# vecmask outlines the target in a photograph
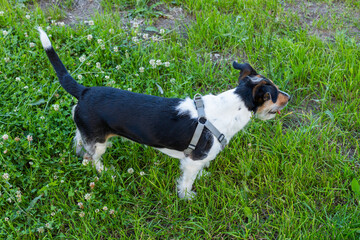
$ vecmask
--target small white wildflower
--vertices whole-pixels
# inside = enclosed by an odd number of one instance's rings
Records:
[[[38,229],[37,227],[37,231],[40,233],[43,233],[44,231],[44,227],[40,227]]]
[[[110,216],[111,215],[115,213],[115,210],[114,209],[110,209],[109,212]]]
[[[79,59],[80,62],[84,62],[86,60],[86,56],[84,55],[82,55]]]
[[[132,41],[135,43],[138,43],[139,41],[140,40],[136,37],[132,37]]]
[[[161,60],[156,60],[156,65],[158,65],[158,66],[162,64]]]
[[[165,33],[165,29],[160,29],[160,34],[164,34]]]
[[[170,66],[170,62],[165,62],[164,65],[165,67],[169,67]]]
[[[95,21],[92,20],[88,21],[88,24],[91,26],[95,25],[94,24],[94,22]]]
[[[104,211],[107,211],[108,209],[107,205],[106,207],[105,205],[103,208]]]
[[[139,176],[144,176],[145,175],[145,171],[144,173],[143,171],[139,173],[141,175]]]
[[[118,52],[118,47],[116,45],[114,48],[113,46],[113,51],[116,52]]]
[[[90,34],[88,35],[87,36],[87,40],[91,41],[93,38],[94,37]]]
[[[143,39],[147,40],[149,37],[149,35],[145,33],[146,34],[143,34],[142,38],[143,36]]]
[[[100,48],[103,50],[105,50],[105,45],[103,44],[99,46],[101,47]]]
[[[155,65],[155,61],[156,60],[152,59],[149,61],[150,65]]]
[[[84,208],[84,207],[82,202],[78,202],[78,204],[77,204],[81,210],[82,209]]]
[[[96,68],[99,68],[100,70],[101,66],[100,62],[97,62],[96,64]]]
[[[109,76],[105,76],[105,79],[108,80],[111,78]]]
[[[10,62],[10,58],[9,57],[5,57],[4,60],[6,63]]]
[[[79,215],[80,217],[84,217],[85,215],[84,211],[83,213],[82,211]]]
[[[99,177],[95,177],[95,181],[99,181]]]
[[[86,199],[84,200],[88,200],[87,201],[91,199],[91,194],[87,193],[88,194],[85,194],[84,198]]]
[[[26,17],[25,15],[26,19],[30,20],[28,19],[30,19],[30,15],[26,15]]]
[[[51,224],[50,223],[46,223],[45,226],[46,228],[51,229],[52,229]]]
[[[30,160],[29,165],[32,166],[33,164],[32,160],[31,162]]]
[[[64,27],[65,25],[65,23],[63,22],[58,22],[58,26]]]
[[[155,35],[154,34],[151,38],[153,41],[157,41],[158,39],[159,38]]]
[[[103,41],[102,39],[98,39],[97,41],[100,45]]]
[[[5,221],[9,221],[9,218],[7,217],[5,217]]]
[[[11,200],[13,199],[9,198],[6,200],[10,203],[13,201]]]
[[[9,175],[8,173],[4,173],[2,176],[3,179],[8,180],[10,176]]]
[[[116,176],[114,174],[112,177],[112,180],[115,180]]]
[[[121,69],[121,65],[117,65],[116,68],[117,70]]]
[[[88,165],[89,161],[88,159],[83,159],[82,163],[84,166]]]
[[[64,183],[64,180],[59,181],[62,183]]]
[[[176,82],[175,78],[171,78],[170,81],[170,83],[175,84]]]
[[[28,36],[28,33],[26,32],[25,31],[24,35],[27,39]]]
[[[95,213],[98,213],[99,211],[99,209],[97,209],[96,208]]]
[[[29,87],[28,86],[24,86],[24,89],[28,89]]]
[[[57,213],[53,212],[52,211],[51,216],[55,216],[55,214]]]
[[[130,168],[126,171],[131,174],[134,173],[134,169],[132,168]]]
[[[9,137],[8,134],[5,134],[2,136],[3,140],[8,140]]]
[[[5,30],[3,30],[3,34],[4,36],[8,35],[9,32]]]
[[[112,34],[114,33],[114,29],[109,29],[109,33]]]
[[[46,118],[44,116],[40,116],[40,119],[43,120]]]
[[[27,141],[31,142],[32,140],[33,142],[33,138],[32,135],[27,135]]]
[[[2,152],[5,154],[7,154],[8,150],[7,149]]]
[[[132,91],[132,88],[128,88],[127,91]]]
[[[54,104],[53,107],[55,111],[58,111],[59,109],[59,105],[58,104]]]
[[[57,175],[54,175],[54,176],[55,181],[58,177]]]
[[[135,22],[134,22],[132,26],[134,28],[138,28],[139,27],[139,23]]]
[[[15,81],[20,82],[21,81],[20,77],[16,77],[15,80]]]
[[[4,16],[4,11],[0,11],[0,16]]]
[[[139,69],[140,73],[143,73],[145,69],[144,67],[140,67]]]
[[[48,31],[52,30],[51,29],[51,26],[47,26],[46,29]]]
[[[92,190],[95,186],[95,183],[93,182],[92,181],[89,185]]]
[[[80,81],[83,77],[82,76],[82,75],[79,74],[77,77]]]
[[[139,74],[136,73],[135,76],[138,77],[139,77]]]

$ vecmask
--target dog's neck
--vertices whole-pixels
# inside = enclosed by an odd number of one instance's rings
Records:
[[[235,93],[235,89],[232,89],[215,96],[216,95],[207,95],[203,96],[205,111],[206,118],[224,135],[228,141],[250,121],[252,114],[247,108],[239,95]],[[178,109],[180,113],[185,113],[189,114],[193,118],[197,118],[197,112],[195,108],[193,100],[189,98],[187,98],[179,105]]]

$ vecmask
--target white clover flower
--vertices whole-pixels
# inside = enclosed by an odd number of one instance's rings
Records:
[[[79,59],[80,62],[84,62],[86,60],[86,56],[84,55],[82,55]]]
[[[134,173],[134,169],[132,168],[130,168],[126,171],[131,174]]]
[[[43,120],[46,118],[43,116],[41,116],[40,119]]]
[[[4,60],[6,63],[10,62],[10,58],[9,57],[5,57]]]
[[[89,185],[92,190],[95,186],[95,183],[93,182],[92,181]]]
[[[59,181],[62,183],[64,183],[64,180]]]
[[[5,217],[5,221],[9,221],[9,218],[7,217]]]
[[[139,77],[139,74],[136,73],[135,76],[138,77]]]
[[[4,16],[4,11],[0,11],[0,16]]]
[[[5,30],[3,30],[3,34],[4,36],[8,35],[9,32]]]
[[[27,31],[26,33],[25,31],[24,35],[27,39],[28,36]]]
[[[164,34],[165,33],[165,29],[160,29],[160,34]]]
[[[79,215],[80,217],[84,217],[85,215],[84,211],[83,213],[82,211]]]
[[[94,22],[95,21],[92,20],[88,21],[88,24],[91,26],[95,25],[94,24]]]
[[[5,134],[2,136],[3,140],[8,140],[9,137],[8,134]]]
[[[97,209],[96,208],[95,213],[98,213],[99,211],[99,209]]]
[[[142,171],[138,174],[140,174],[140,176],[144,176],[145,174],[146,173]]]
[[[84,200],[88,200],[87,201],[91,199],[91,194],[87,193],[88,194],[85,194],[84,198],[86,199]]]
[[[116,68],[117,70],[121,69],[121,65],[117,65]]]
[[[21,81],[20,77],[16,77],[15,80],[15,81],[20,82]]]
[[[58,26],[64,27],[65,25],[65,23],[63,22],[58,22]]]
[[[52,30],[51,29],[51,26],[47,26],[46,29],[48,31]]]
[[[128,88],[127,91],[132,91],[132,88]]]
[[[30,20],[28,19],[30,19],[30,15],[26,15],[26,17],[25,15],[26,19]]]
[[[139,27],[139,23],[135,22],[134,22],[132,26],[134,28],[138,28]]]
[[[102,39],[98,39],[97,41],[100,45],[103,41]]]
[[[29,165],[32,166],[33,164],[32,160],[31,162],[30,160]]]
[[[37,231],[40,233],[43,233],[44,231],[44,227],[40,227],[38,229],[37,227]]]
[[[113,49],[114,52],[118,52],[118,47],[116,45]]]
[[[165,67],[169,67],[170,66],[170,62],[166,62],[164,63]]]
[[[112,34],[114,33],[114,29],[109,29],[109,33]]]
[[[105,50],[105,45],[103,44],[99,46],[101,47],[100,48],[103,50]]]
[[[114,209],[110,209],[109,212],[110,216],[111,215],[115,213],[115,210]]]
[[[158,65],[158,66],[162,64],[161,60],[156,60],[156,65]]]
[[[156,60],[152,59],[149,61],[150,65],[155,65],[155,61]]]
[[[94,37],[90,34],[88,35],[87,36],[87,40],[91,41],[93,38]]]
[[[55,214],[57,213],[53,212],[52,211],[51,216],[55,216]]]
[[[140,67],[139,70],[142,74],[143,73],[145,69],[144,67]]]
[[[2,177],[4,180],[8,180],[10,176],[8,173],[4,173],[2,176]]]
[[[147,40],[149,37],[149,35],[145,33],[145,34],[142,35],[143,39]]]
[[[2,152],[5,154],[7,154],[8,150],[6,149]]]
[[[82,209],[84,208],[84,207],[82,202],[78,202],[78,204],[77,204],[81,210]]]
[[[54,175],[54,176],[55,181],[58,177],[57,175]]]
[[[135,43],[138,43],[139,41],[138,37],[132,37],[132,41]]]
[[[27,141],[31,142],[32,140],[33,142],[33,138],[32,135],[27,135]]]
[[[76,77],[80,80],[83,78],[81,74],[80,74]]]
[[[96,68],[99,68],[100,70],[101,66],[100,62],[97,62],[96,64]]]
[[[89,161],[88,159],[83,159],[82,164],[83,165],[85,166],[88,165]]]
[[[109,76],[105,76],[105,79],[108,80],[111,78]]]
[[[58,104],[54,104],[53,107],[55,111],[58,111],[59,109],[59,105]]]
[[[110,177],[113,179],[111,180],[115,180],[116,176],[114,175]]]
[[[107,205],[106,207],[105,205],[103,208],[104,211],[107,211],[108,209]]]
[[[155,35],[154,34],[151,38],[153,41],[157,41],[158,39],[159,38]]]
[[[29,87],[28,86],[24,86],[24,89],[28,89]]]
[[[13,201],[11,200],[13,199],[9,198],[6,200],[10,203]]]
[[[51,229],[52,229],[51,226],[51,224],[50,223],[46,223],[45,226],[46,228]]]

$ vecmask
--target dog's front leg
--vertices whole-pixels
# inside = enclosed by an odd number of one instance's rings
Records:
[[[180,198],[182,198],[191,199],[195,197],[196,193],[193,191],[191,191],[192,187],[197,175],[204,167],[208,162],[203,160],[201,161],[194,161],[191,159],[186,157],[186,158],[181,159],[180,166],[180,168],[182,172],[182,174],[178,180],[178,193]]]

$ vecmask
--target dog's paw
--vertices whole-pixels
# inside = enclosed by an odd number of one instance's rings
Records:
[[[193,200],[196,196],[196,192],[192,191],[179,191],[178,196],[179,194],[179,198],[186,200]]]

